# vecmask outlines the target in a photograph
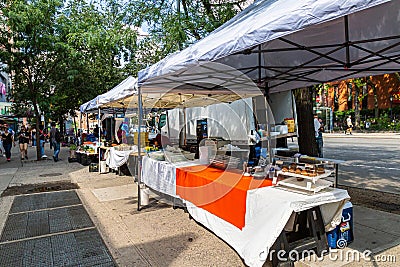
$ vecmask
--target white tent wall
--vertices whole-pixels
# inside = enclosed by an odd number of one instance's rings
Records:
[[[269,100],[269,104],[271,108],[275,122],[276,124],[280,124],[283,122],[285,118],[296,118],[295,108],[295,104],[293,100],[292,92],[290,91],[287,91],[283,92],[273,94],[270,94]]]
[[[238,100],[229,104],[225,103],[217,104],[204,107],[200,107],[188,108],[185,110],[186,114],[186,139],[192,139],[196,140],[196,120],[207,118],[208,120],[208,137],[221,137],[227,140],[244,141],[247,143],[248,137],[248,132],[250,128],[254,127],[254,120],[252,110],[252,98],[246,98],[248,99]],[[182,113],[182,109],[174,109],[168,111],[169,129],[169,134],[171,141],[178,143],[180,129],[184,125]],[[163,133],[168,131],[168,126],[163,126],[162,131]]]
[[[245,141],[247,142],[249,129],[253,119],[251,98],[245,99],[236,101],[229,104],[225,103],[208,106],[204,108],[192,108],[195,109],[201,109],[202,113],[201,116],[208,118],[208,137],[221,137],[226,140]],[[196,134],[196,118],[192,118],[192,122],[190,126],[190,136],[194,133],[194,137]]]
[[[179,143],[179,135],[181,126],[183,122],[181,121],[183,120],[181,117],[182,109],[176,108],[177,109],[168,110],[167,113],[167,117],[168,123],[167,121],[166,125],[161,128],[161,133],[163,134],[167,133],[167,135],[171,141],[172,143],[177,144]]]

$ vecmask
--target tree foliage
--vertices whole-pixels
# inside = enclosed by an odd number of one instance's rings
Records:
[[[7,64],[5,71],[11,74],[13,85],[12,98],[17,108],[33,106],[36,121],[40,121],[40,116],[43,112],[54,120],[62,120],[64,114],[73,112],[83,103],[113,87],[124,78],[124,58],[133,54],[136,46],[136,30],[129,24],[128,11],[117,0],[92,1],[90,5],[84,1],[74,0],[69,1],[53,0],[6,0],[1,2],[0,35],[0,40],[3,47],[0,51],[0,61]]]
[[[191,1],[185,0],[154,0],[152,1],[131,1],[129,7],[132,11],[132,19],[135,25],[139,27],[144,25],[148,32],[148,36],[142,36],[139,46],[137,58],[132,60],[129,66],[133,74],[151,64],[155,63],[170,54],[184,48],[201,39],[233,17],[252,1],[246,0],[228,1],[230,0],[195,0]]]
[[[85,1],[77,0],[1,0],[0,39],[2,46],[0,50],[0,61],[7,64],[5,71],[11,74],[13,85],[11,97],[15,104],[13,108],[21,113],[21,117],[32,109],[37,122],[42,114],[54,120],[62,121],[66,113],[74,114],[81,104],[112,88],[128,75],[136,75],[139,70],[162,59],[167,55],[185,47],[202,38],[231,18],[252,1],[246,0],[229,1],[217,0],[160,0],[146,1],[100,0]],[[139,27],[147,29],[148,34],[138,36]]]

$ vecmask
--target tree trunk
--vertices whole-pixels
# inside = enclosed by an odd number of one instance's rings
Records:
[[[76,123],[75,114],[73,116],[74,132],[75,136],[77,136],[77,127]]]
[[[40,143],[40,139],[39,141],[40,134],[39,129],[40,131],[39,124],[41,121],[41,116],[39,112],[37,104],[34,102],[33,104],[34,108],[34,112],[37,123],[36,121],[36,147],[37,161],[39,161],[41,160]]]
[[[360,115],[359,98],[359,92],[360,90],[356,84],[355,89],[355,128],[358,129],[360,125]]]
[[[299,152],[304,155],[315,156],[319,155],[318,154],[313,120],[313,112],[312,89],[310,88],[301,88],[294,91],[297,113],[298,130],[298,134]]]
[[[371,82],[372,87],[373,89],[374,101],[375,117],[376,118],[380,117],[379,116],[379,112],[378,99],[377,91],[375,85]]]
[[[373,91],[374,101],[375,117],[376,118],[380,117],[379,116],[378,100],[377,91],[375,85],[371,80],[370,77],[366,77],[366,84],[372,87]]]

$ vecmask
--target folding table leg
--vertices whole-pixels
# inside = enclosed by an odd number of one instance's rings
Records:
[[[271,262],[273,267],[280,266],[294,267],[294,263],[290,260],[288,256],[290,249],[286,234],[284,230],[282,230],[282,231],[277,239],[271,248],[270,253],[274,253],[272,255]],[[281,257],[287,259],[286,261],[280,261],[280,259],[278,259],[278,252],[280,256]],[[278,251],[285,251],[285,255],[280,255],[282,254]]]
[[[318,256],[322,256],[323,251],[327,251],[328,248],[326,235],[325,233],[325,229],[322,216],[321,211],[319,207],[315,207],[307,211],[307,216],[310,229],[315,242],[315,244],[316,252]]]

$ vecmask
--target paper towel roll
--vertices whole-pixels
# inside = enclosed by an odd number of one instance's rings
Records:
[[[199,147],[199,158],[200,164],[208,164],[209,162],[209,147],[205,146],[201,147]]]

